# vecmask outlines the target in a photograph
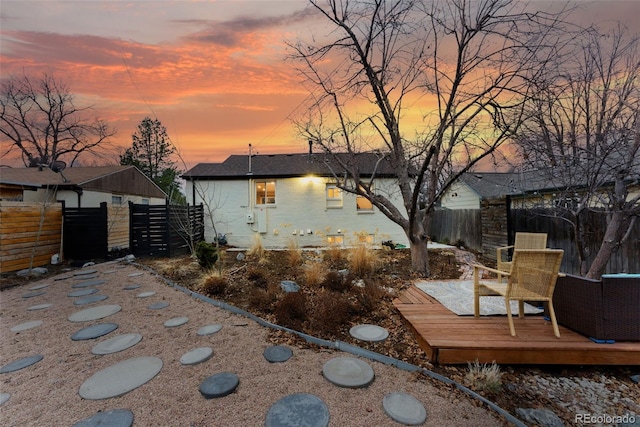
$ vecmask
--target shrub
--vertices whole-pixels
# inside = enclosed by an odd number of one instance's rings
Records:
[[[343,292],[347,290],[351,287],[351,283],[341,274],[334,271],[330,271],[325,277],[321,284],[325,288],[330,290],[339,292]]]
[[[266,290],[268,287],[268,280],[266,276],[262,270],[253,268],[247,271],[247,276],[248,280],[252,282],[254,286]]]
[[[324,253],[324,259],[330,262],[335,263],[339,263],[344,260],[345,256],[345,250],[339,246],[334,244],[329,246]]]
[[[377,268],[378,260],[377,254],[371,249],[365,245],[361,244],[349,249],[349,265],[352,272],[362,277],[366,276],[375,272]]]
[[[280,289],[278,285],[272,285],[265,289],[257,289],[252,292],[249,298],[249,303],[252,308],[260,312],[269,313],[273,312],[273,304],[278,300],[278,296]]]
[[[205,275],[202,279],[202,282],[200,288],[202,292],[206,295],[213,295],[218,296],[224,294],[227,288],[228,284],[225,278],[220,276],[215,273]]]
[[[376,310],[383,296],[383,290],[375,283],[365,283],[363,287],[358,287],[355,293],[357,304],[354,308],[357,314],[367,314]]]
[[[276,303],[274,310],[275,317],[279,325],[296,330],[301,331],[307,316],[307,297],[301,292],[292,292],[286,294],[281,300]]]
[[[212,244],[204,241],[202,241],[197,244],[195,253],[199,263],[203,268],[211,268],[215,264],[218,259],[218,255],[216,247]]]
[[[477,391],[483,391],[491,393],[498,393],[501,389],[502,374],[500,371],[500,367],[494,361],[491,365],[487,364],[480,364],[477,359],[474,363],[468,362],[469,371],[465,377],[465,383],[470,388]]]
[[[304,277],[305,283],[309,286],[317,286],[322,282],[324,277],[325,267],[322,263],[318,262],[312,262],[305,264],[304,273]]]
[[[349,322],[350,318],[350,312],[351,306],[344,296],[325,289],[319,292],[315,299],[314,306],[309,319],[309,323],[312,330],[327,334],[338,334],[343,326]]]

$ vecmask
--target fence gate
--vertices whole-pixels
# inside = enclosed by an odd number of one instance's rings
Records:
[[[64,257],[67,259],[82,260],[95,259],[106,259],[108,252],[108,224],[107,205],[105,201],[97,208],[73,208],[63,207],[63,245]]]

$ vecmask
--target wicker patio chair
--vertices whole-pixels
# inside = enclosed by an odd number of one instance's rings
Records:
[[[512,261],[508,257],[508,251],[511,249],[515,250],[526,249],[545,249],[547,244],[547,233],[535,233],[517,232],[515,235],[515,240],[513,245],[497,248],[497,269],[506,272],[510,272],[511,270]]]
[[[510,301],[514,300],[518,301],[518,317],[524,317],[524,301],[543,301],[547,302],[554,333],[556,337],[560,337],[558,326],[552,301],[555,286],[564,250],[552,249],[526,249],[514,251],[511,271],[507,272],[479,265],[474,265],[474,313],[477,318],[480,312],[480,296],[504,296],[510,329],[512,337],[516,335],[512,317]],[[498,280],[487,280],[482,278],[482,271],[487,271],[498,275]]]

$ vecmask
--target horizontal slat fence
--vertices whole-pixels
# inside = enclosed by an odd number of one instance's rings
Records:
[[[62,205],[58,203],[52,204],[13,202],[1,201],[0,206],[0,272],[7,272],[46,265],[50,262],[52,255],[61,252],[62,220]]]
[[[129,208],[128,204],[124,204],[120,205],[110,205],[108,208],[108,247],[109,251],[116,249],[124,249],[129,247]]]

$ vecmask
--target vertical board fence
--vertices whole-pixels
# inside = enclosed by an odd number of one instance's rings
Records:
[[[455,244],[459,243],[468,248],[478,252],[482,250],[481,210],[477,209],[462,209],[458,210],[440,209],[436,209],[433,215],[430,228],[430,234],[432,240],[443,243]]]
[[[132,253],[137,257],[168,257],[183,254],[189,252],[189,239],[193,239],[194,244],[204,239],[204,214],[203,205],[195,206],[147,205],[134,204],[129,202],[129,224],[130,228],[129,237],[130,241],[129,246]]]
[[[62,223],[62,207],[60,203],[50,204],[1,201],[0,206],[0,272],[7,272],[46,265],[50,262],[51,256],[61,251]]]
[[[64,223],[63,238],[64,256],[67,259],[81,260],[96,259],[106,259],[108,252],[108,212],[106,202],[102,202],[98,208],[72,208],[64,207],[63,211]]]

